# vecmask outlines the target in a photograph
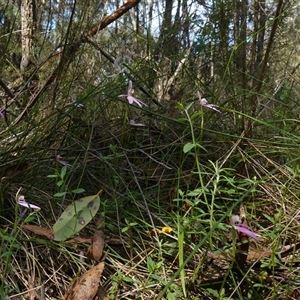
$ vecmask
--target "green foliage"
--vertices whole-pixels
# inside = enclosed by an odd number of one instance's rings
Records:
[[[75,201],[67,207],[59,218],[53,226],[54,236],[53,235],[54,240],[59,241],[63,241],[71,237],[77,233],[89,223],[99,210],[100,204],[100,194],[102,193],[102,189],[97,195],[89,196],[80,199]]]
[[[55,174],[53,174],[47,175],[47,178],[56,178],[57,180],[56,185],[60,190],[61,191],[56,193],[55,192],[54,197],[60,198],[66,196],[67,194],[71,195],[75,195],[84,193],[86,191],[82,188],[79,188],[73,189],[69,191],[67,190],[66,192],[67,183],[67,179],[66,177],[68,169],[67,166],[63,166],[60,172],[59,173],[56,169]]]
[[[195,144],[188,142],[190,143],[185,144],[183,148],[183,152],[186,153],[190,152],[194,147],[198,147],[202,149],[204,149],[199,143],[195,143]]]
[[[107,5],[92,1],[61,2],[45,1],[36,6],[36,17],[32,35],[21,28],[21,17],[27,2],[4,1],[1,5],[1,55],[0,152],[1,276],[0,299],[17,298],[14,294],[23,293],[25,299],[33,296],[28,291],[45,284],[46,294],[39,298],[61,298],[71,281],[94,264],[89,260],[79,261],[77,251],[86,250],[85,245],[67,250],[61,242],[76,234],[89,223],[85,236],[95,228],[89,224],[99,210],[104,220],[96,225],[108,236],[105,245],[107,266],[103,279],[112,299],[290,299],[298,288],[299,271],[295,262],[299,260],[297,240],[300,196],[299,168],[299,70],[297,1],[215,1],[154,1],[151,8],[148,1],[140,1],[138,6],[126,12],[106,28],[101,29],[106,16],[117,16],[119,1],[112,1]],[[249,226],[261,235],[258,250],[271,255],[247,262],[245,269],[237,270],[231,260],[211,257],[235,253],[237,246],[232,240],[234,233],[228,217],[239,212],[240,203],[245,207]],[[38,215],[27,214],[16,206],[15,194],[21,186],[28,199],[42,208]],[[126,94],[129,80],[133,82],[134,96],[146,103],[142,108],[132,105],[121,95]],[[45,230],[54,227],[54,241],[22,228],[25,223]],[[24,47],[32,44],[28,68],[20,69],[20,61],[28,54]],[[281,258],[282,248],[288,244],[296,250]],[[105,191],[105,200],[98,195],[85,196],[97,193],[100,185]],[[207,98],[208,105],[197,98],[197,91]],[[160,230],[163,226],[173,228],[169,233]],[[209,104],[218,106],[221,113],[215,112]],[[94,35],[90,32],[92,28],[98,28]]]

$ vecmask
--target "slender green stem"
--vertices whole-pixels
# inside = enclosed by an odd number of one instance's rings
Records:
[[[207,204],[208,205],[207,197],[205,192],[205,188],[203,180],[201,173],[201,170],[199,158],[199,151],[196,140],[194,132],[193,123],[187,110],[186,108],[185,110],[184,110],[189,123],[192,137],[192,141],[195,146],[194,148],[195,150],[195,157],[197,169],[199,175],[199,179],[202,189],[202,191],[205,201]]]

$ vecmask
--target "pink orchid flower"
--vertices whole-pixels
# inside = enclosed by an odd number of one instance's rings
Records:
[[[61,159],[63,158],[59,155],[56,156],[56,161],[65,166],[70,167],[72,167],[70,166],[72,165],[67,162]]]
[[[205,99],[207,98],[202,98],[200,92],[197,92],[197,93],[199,100],[200,105],[205,107],[216,111],[220,113],[222,113],[215,107],[219,107],[218,106],[213,104],[207,103],[209,102]]]
[[[130,120],[129,122],[129,126],[130,125],[134,127],[145,127],[145,125],[141,123],[136,123],[135,120]]]
[[[22,206],[33,209],[40,210],[41,208],[33,204],[31,204],[25,201],[25,198],[22,194],[18,199],[17,203]]]
[[[0,109],[0,117],[3,118],[4,118],[4,114],[2,113],[6,110],[4,109],[6,108],[2,107]]]
[[[143,105],[148,106],[140,100],[132,96],[134,92],[134,90],[132,85],[132,81],[130,79],[128,86],[128,90],[127,95],[120,95],[117,97],[127,97],[127,99],[130,105],[131,104],[135,103],[139,106],[142,107]]]
[[[243,233],[256,240],[257,241],[259,241],[259,239],[256,233],[247,228],[250,228],[246,225],[241,223],[240,217],[237,215],[235,215],[230,218],[230,222],[234,229],[238,231],[239,232]]]

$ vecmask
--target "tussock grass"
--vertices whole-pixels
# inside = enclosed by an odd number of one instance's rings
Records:
[[[90,259],[82,259],[87,248],[86,244],[72,246],[62,243],[58,243],[22,230],[22,222],[38,224],[49,229],[63,208],[74,199],[70,196],[58,200],[52,196],[62,190],[47,175],[60,171],[63,166],[58,155],[69,165],[63,189],[70,190],[83,186],[87,194],[94,194],[101,186],[105,191],[99,212],[104,217],[107,240],[106,268],[101,283],[112,299],[217,299],[283,299],[297,292],[297,255],[298,202],[299,194],[295,137],[274,137],[270,140],[242,138],[229,136],[199,127],[199,118],[212,114],[208,112],[190,121],[194,124],[193,135],[203,137],[203,149],[182,153],[183,146],[192,140],[188,121],[171,120],[161,115],[152,115],[151,122],[147,124],[149,111],[137,111],[147,128],[131,128],[122,113],[124,104],[117,102],[115,110],[119,109],[120,115],[111,119],[100,116],[101,109],[90,119],[79,113],[80,121],[73,116],[79,108],[71,108],[70,112],[54,111],[40,121],[23,125],[5,132],[7,141],[3,143],[2,162],[10,171],[4,169],[1,182],[2,224],[1,236],[2,244],[2,295],[17,299],[26,299],[42,293],[49,299],[60,299],[72,281],[95,264]],[[260,234],[260,244],[251,243],[250,250],[259,253],[247,265],[243,271],[235,269],[232,260],[225,257],[233,250],[228,216],[237,212],[240,202],[246,207],[248,221],[252,229]],[[41,212],[21,221],[15,209],[15,196],[20,186],[27,200],[42,207]],[[158,229],[168,225],[174,230],[170,233],[149,235],[154,226]],[[216,145],[205,142],[205,134],[221,136],[223,140]],[[93,222],[80,234],[87,237],[91,235],[96,226]],[[295,247],[287,256],[279,258],[287,246]],[[17,137],[12,131],[22,132]],[[243,175],[236,171],[244,169]]]
[[[264,85],[257,79],[236,69],[233,53],[209,49],[197,50],[178,71],[178,62],[169,65],[175,68],[174,81],[168,88],[164,84],[168,76],[164,70],[170,59],[162,53],[159,61],[150,58],[158,46],[155,40],[147,42],[147,54],[143,56],[144,46],[135,42],[131,44],[143,54],[130,57],[127,47],[111,47],[125,38],[145,42],[145,37],[127,28],[125,32],[113,35],[107,31],[97,42],[108,43],[109,54],[91,40],[80,48],[74,57],[65,63],[48,87],[44,84],[60,61],[55,59],[56,55],[41,63],[38,82],[31,88],[28,82],[14,83],[11,88],[20,94],[23,107],[10,106],[4,120],[0,118],[0,236],[1,249],[0,262],[0,299],[61,299],[71,284],[82,274],[94,266],[95,262],[86,256],[88,243],[58,242],[26,230],[24,224],[34,224],[50,230],[64,209],[80,196],[92,195],[103,189],[99,213],[79,234],[82,238],[90,238],[98,227],[97,220],[103,218],[102,229],[106,236],[104,260],[106,264],[100,285],[110,299],[244,299],[299,299],[299,161],[298,82],[290,75],[282,78],[289,66],[280,61],[272,70],[280,75],[282,85],[278,86],[278,77],[266,71]],[[242,268],[235,260],[240,245],[234,237],[236,233],[229,221],[231,215],[240,214],[241,203],[245,209],[247,221],[251,229],[259,235],[260,242],[249,241],[248,259]],[[149,105],[141,108],[128,104],[127,100],[117,96],[125,94],[128,82],[134,78],[135,96]],[[217,51],[213,59],[228,56],[228,61],[216,62],[213,79],[208,66],[199,62],[212,51]],[[26,211],[17,205],[18,192],[25,196],[26,200],[41,207],[39,212]],[[205,94],[209,103],[219,105],[220,114],[200,105],[196,95],[198,90]],[[258,90],[247,88],[238,76],[247,76],[261,86]],[[22,110],[39,91],[43,91],[30,109]],[[113,65],[117,56],[127,72],[120,72]],[[76,27],[79,33],[87,28],[83,18]],[[86,191],[81,195],[77,195],[71,192],[80,187]],[[64,167],[68,168],[61,184],[59,176]],[[185,57],[185,51],[176,53],[179,61]],[[130,120],[145,126],[130,126]],[[50,55],[50,49],[44,49],[44,57]],[[24,111],[24,116],[19,122],[15,121]],[[62,197],[54,197],[55,193],[65,193]],[[202,66],[203,74],[199,74],[198,65]]]

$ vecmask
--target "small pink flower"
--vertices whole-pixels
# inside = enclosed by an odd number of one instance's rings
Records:
[[[56,156],[56,161],[65,166],[70,167],[72,167],[70,166],[72,165],[67,162],[61,159],[63,158],[59,155]]]
[[[200,93],[198,91],[197,93],[199,100],[200,105],[210,109],[212,109],[220,113],[222,113],[215,107],[219,107],[218,106],[213,104],[207,103],[209,102],[205,99],[207,98],[202,98]]]
[[[133,120],[130,120],[129,122],[129,126],[130,125],[134,127],[145,127],[145,125],[141,123],[137,123]]]
[[[230,222],[234,229],[249,236],[250,237],[258,241],[259,241],[259,239],[256,233],[247,228],[250,228],[246,225],[241,223],[240,217],[237,215],[235,215],[230,218]]]
[[[130,79],[128,86],[128,90],[127,95],[120,95],[117,97],[127,97],[127,99],[130,105],[131,104],[135,103],[139,106],[142,107],[143,105],[148,106],[140,100],[132,96],[134,92],[134,90],[132,86],[132,82]]]
[[[25,198],[22,194],[18,199],[17,203],[20,205],[28,208],[40,210],[41,208],[35,205],[28,203],[25,201]]]
[[[0,117],[4,119],[4,114],[2,113],[6,110],[4,109],[6,108],[2,107],[0,109]]]

